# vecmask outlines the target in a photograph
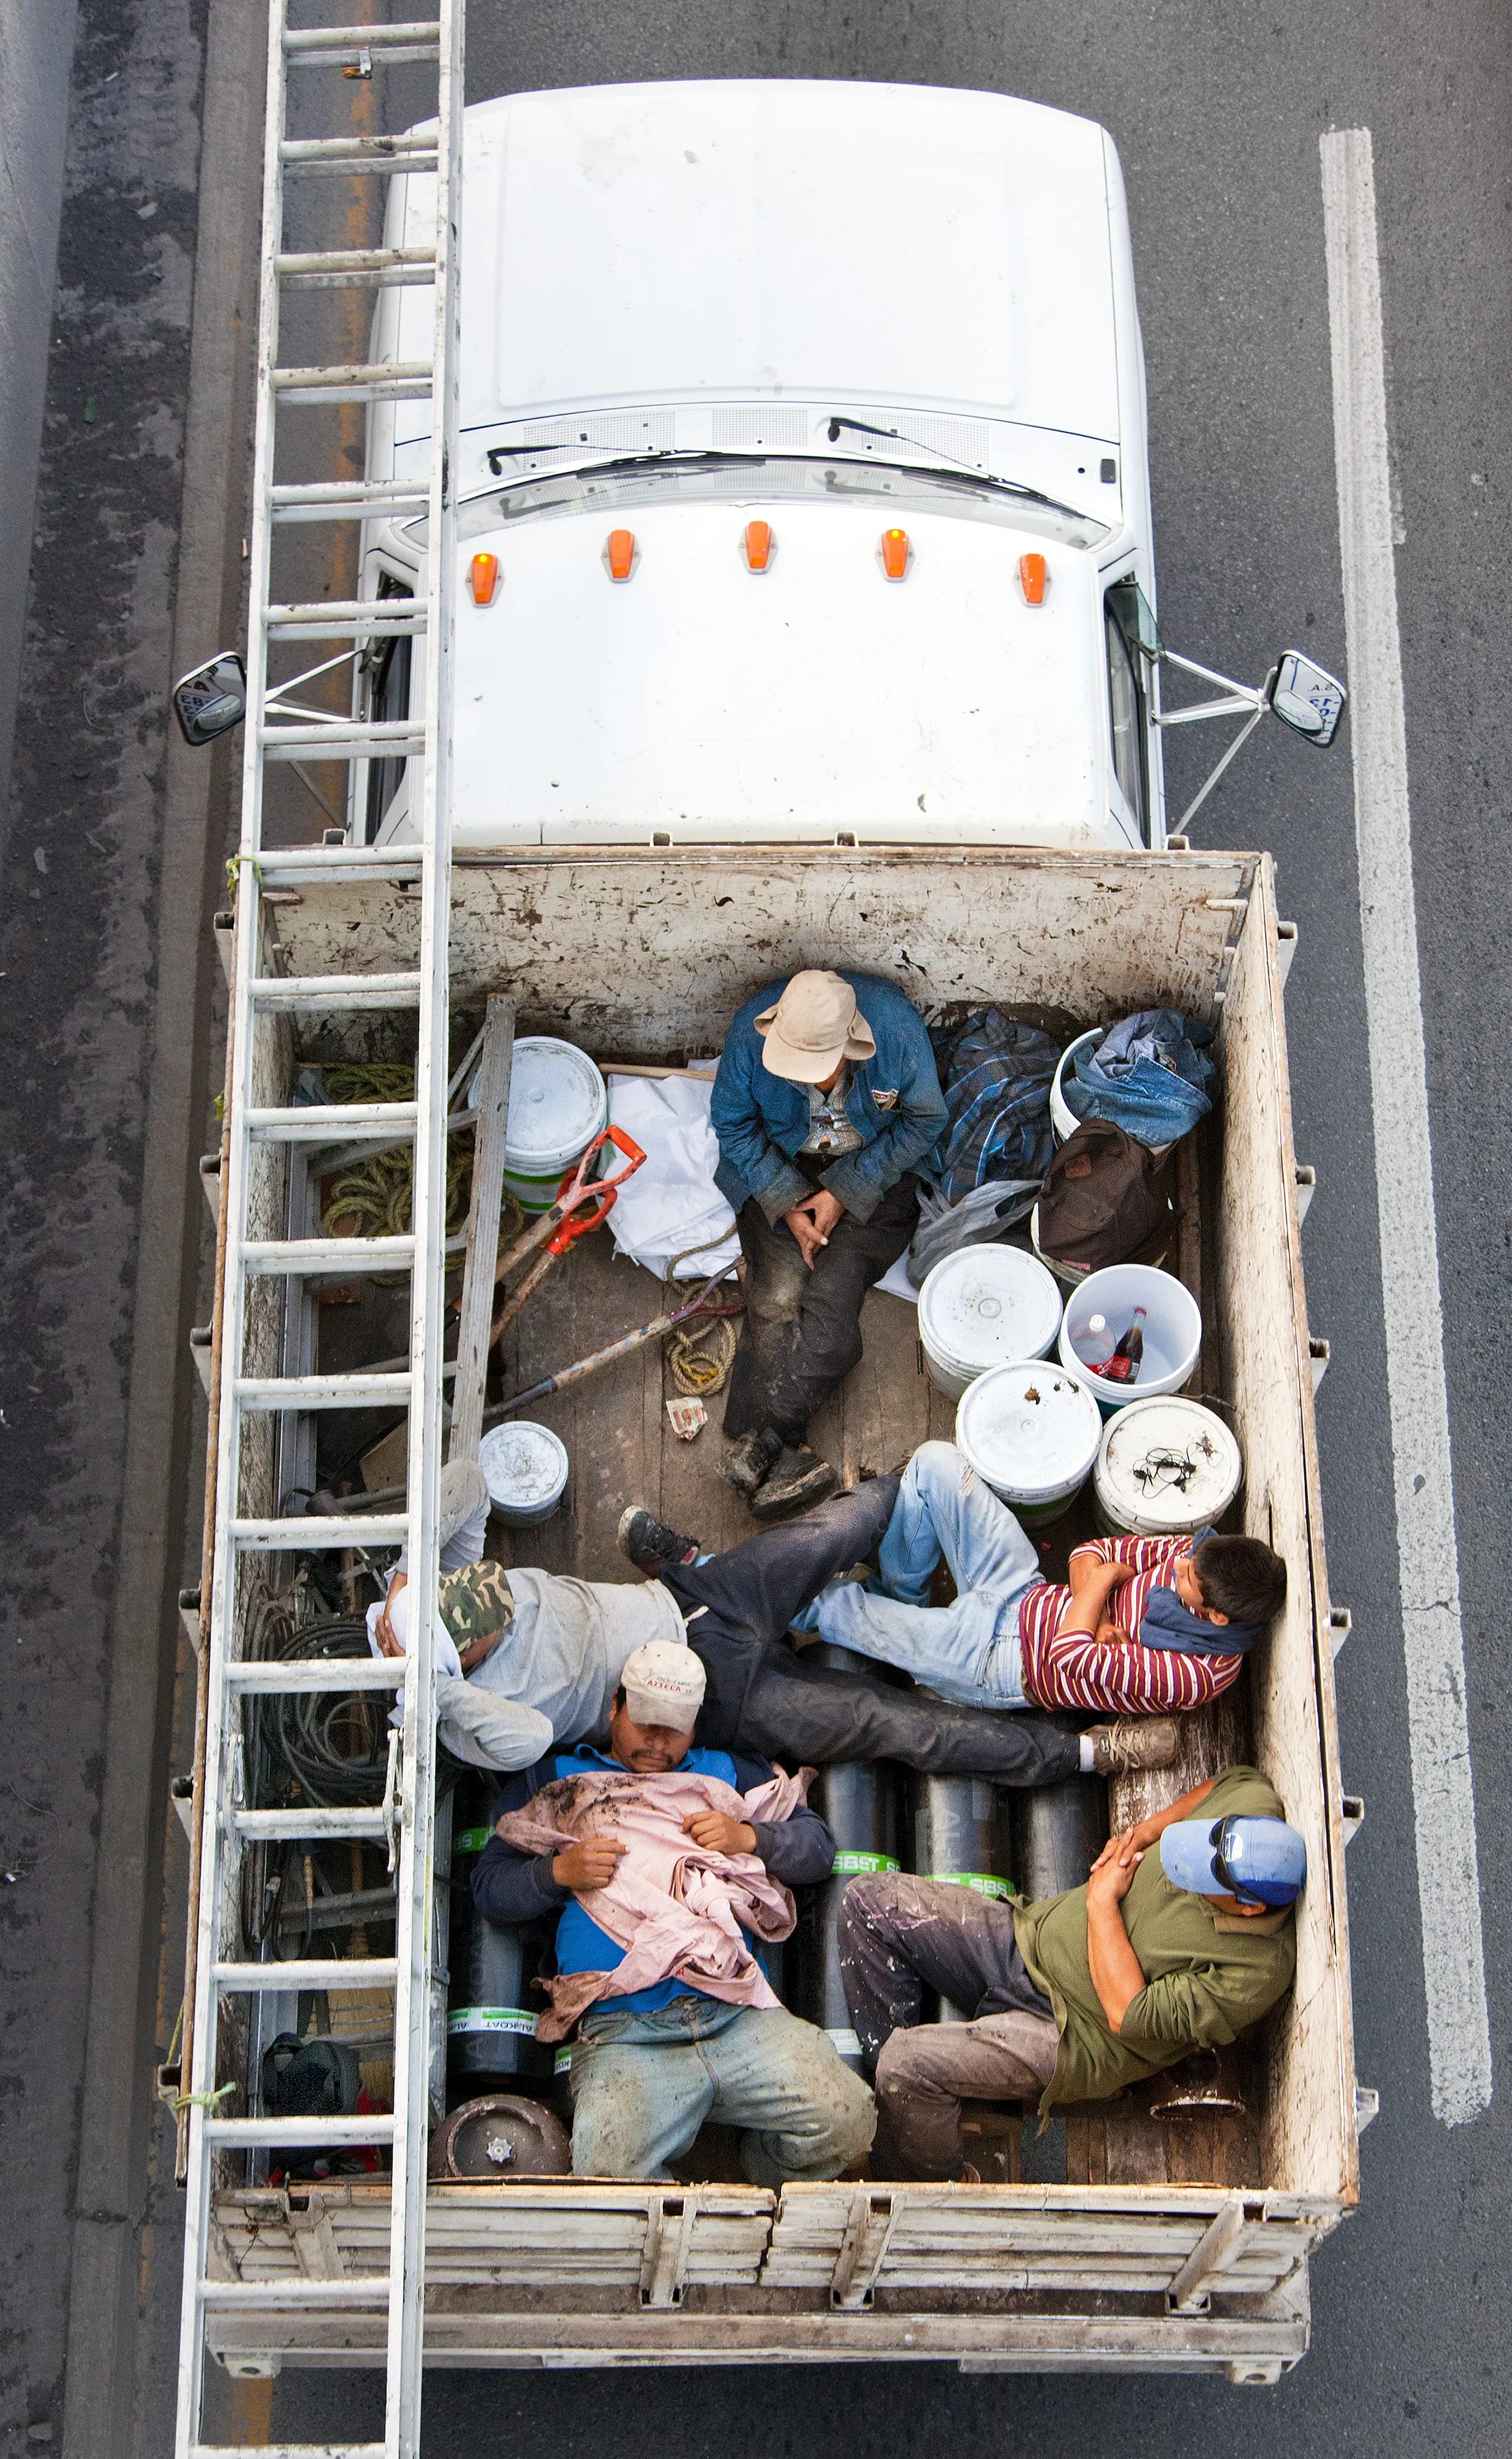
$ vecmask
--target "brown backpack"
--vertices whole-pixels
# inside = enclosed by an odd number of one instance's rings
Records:
[[[1057,1153],[1039,1201],[1038,1244],[1045,1258],[1078,1274],[1126,1262],[1162,1266],[1174,1251],[1180,1216],[1172,1195],[1173,1169],[1168,1156],[1161,1161],[1146,1146],[1108,1121],[1094,1119],[1082,1123]]]

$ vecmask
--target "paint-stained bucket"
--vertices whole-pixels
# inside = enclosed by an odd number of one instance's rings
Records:
[[[1094,1496],[1097,1520],[1105,1533],[1154,1537],[1186,1534],[1219,1522],[1239,1491],[1243,1471],[1238,1441],[1221,1419],[1202,1404],[1176,1395],[1141,1399],[1119,1411],[1106,1424],[1094,1473]]]
[[[1026,1526],[1042,1526],[1062,1517],[1093,1470],[1102,1427],[1095,1401],[1080,1382],[1052,1361],[1029,1359],[993,1369],[976,1378],[960,1401],[956,1423],[956,1441],[968,1461]]]
[[[608,1099],[604,1078],[590,1057],[569,1042],[545,1035],[518,1039],[514,1047],[506,1134],[504,1183],[527,1214],[542,1213],[555,1201],[560,1180],[608,1122]],[[474,1079],[469,1103],[475,1107],[479,1082]]]
[[[559,1505],[568,1480],[569,1454],[556,1434],[542,1424],[518,1420],[490,1429],[479,1442],[478,1462],[488,1485],[493,1508],[507,1524],[523,1527],[537,1525],[549,1519]]]
[[[1044,1266],[1018,1248],[991,1244],[963,1248],[943,1258],[926,1276],[917,1300],[919,1335],[929,1379],[948,1397],[959,1399],[976,1377],[993,1366],[1044,1355],[1055,1342],[1061,1315],[1061,1302],[1055,1281]]]

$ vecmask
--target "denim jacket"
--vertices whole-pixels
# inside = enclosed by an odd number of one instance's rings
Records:
[[[863,1139],[860,1148],[841,1156],[821,1173],[821,1183],[858,1221],[867,1222],[887,1190],[929,1154],[948,1121],[930,1040],[922,1019],[899,991],[880,977],[844,973],[877,1046],[872,1059],[851,1063],[845,1111]],[[792,1162],[812,1125],[808,1085],[785,1080],[766,1068],[754,1019],[778,1002],[787,982],[770,982],[737,1013],[726,1036],[712,1096],[711,1116],[721,1151],[715,1183],[737,1213],[748,1198],[757,1201],[769,1224],[774,1225],[810,1191],[810,1181]]]

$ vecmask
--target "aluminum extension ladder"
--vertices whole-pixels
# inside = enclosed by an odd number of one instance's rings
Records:
[[[216,2255],[211,2198],[221,2155],[259,2147],[384,2143],[391,2148],[391,2233],[388,2278],[300,2283],[303,2305],[388,2311],[385,2441],[351,2445],[344,2459],[410,2459],[418,2450],[423,2323],[434,1720],[430,1619],[436,1592],[445,1190],[450,868],[447,772],[455,531],[447,475],[457,467],[456,236],[460,189],[463,0],[436,0],[429,22],[290,30],[286,0],[271,0],[243,783],[229,1088],[229,1152],[216,1472],[216,1530],[208,1618],[207,1713],[188,2096],[186,2237],[177,2459],[226,2459],[200,2440],[206,2317],[268,2305],[288,2293],[227,2277]],[[242,1517],[242,1440],[249,1414],[354,1408],[381,1402],[409,1409],[407,1510],[363,1524],[366,1544],[409,1543],[412,1602],[405,1664],[240,1662],[236,1651],[238,1572],[246,1556],[289,1549],[289,1523]],[[223,2115],[218,2064],[222,2002],[275,1986],[282,1990],[391,1986],[395,1995],[393,2116],[292,2119]],[[395,1957],[261,1964],[239,1961],[234,1856],[257,1839],[381,1839],[388,1834],[398,1866]],[[391,1692],[403,1671],[403,1736],[384,1809],[266,1811],[241,1806],[230,1716],[247,1696],[328,1690]],[[258,1377],[245,1371],[248,1282],[371,1269],[410,1272],[410,1366],[399,1374]],[[339,1142],[371,1129],[374,1149],[414,1139],[413,1234],[381,1241],[248,1237],[251,1146]],[[376,1008],[419,1010],[414,1102],[354,1107],[258,1108],[253,1101],[254,1023],[273,1011],[341,1015]],[[401,878],[422,887],[418,963],[413,973],[289,978],[262,970],[262,893],[336,875],[381,890]],[[311,757],[353,763],[399,752],[425,762],[420,842],[390,852],[338,844],[279,851],[262,842],[264,763]],[[290,519],[386,519],[399,511],[429,514],[428,594],[379,620],[362,602],[269,603],[272,536]],[[275,441],[283,420],[304,407],[398,399],[431,401],[429,485],[275,484]],[[377,288],[396,283],[434,284],[433,349],[430,363],[292,367],[280,362],[280,310],[291,290]],[[424,724],[325,718],[289,701],[299,683],[268,683],[270,641],[360,641],[404,628],[425,640]],[[323,175],[388,177],[403,170],[437,175],[434,247],[284,252],[284,181]],[[311,68],[369,76],[373,66],[420,62],[438,65],[436,136],[287,136],[290,81]],[[300,1547],[349,1544],[349,1523],[302,1519]]]

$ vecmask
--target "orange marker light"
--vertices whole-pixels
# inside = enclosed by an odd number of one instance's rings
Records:
[[[620,528],[610,532],[606,545],[606,561],[611,579],[618,582],[624,581],[630,578],[635,558],[635,535],[627,529]]]
[[[766,520],[754,519],[747,523],[744,534],[743,546],[745,558],[751,573],[763,573],[767,570],[774,548],[774,539],[770,525]]]
[[[479,552],[471,559],[470,585],[474,603],[481,608],[492,604],[497,583],[499,568],[497,557],[491,553]]]
[[[880,543],[881,559],[885,575],[889,580],[900,580],[906,577],[910,553],[907,534],[903,529],[894,527],[883,531]]]
[[[1018,573],[1025,601],[1031,605],[1041,605],[1044,601],[1047,575],[1046,560],[1040,553],[1024,553],[1019,558]]]

